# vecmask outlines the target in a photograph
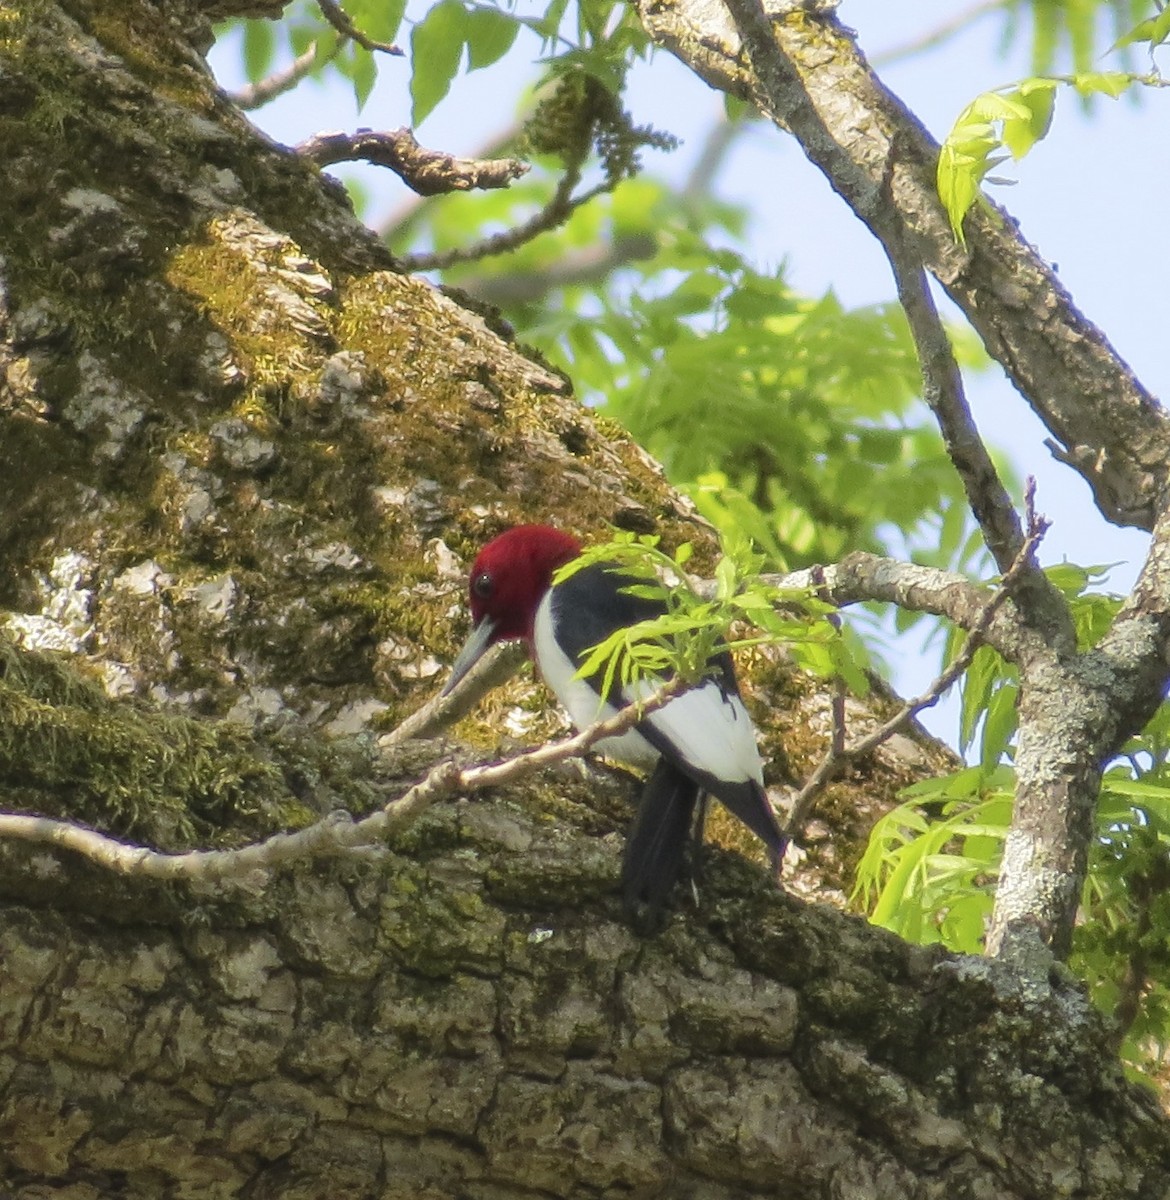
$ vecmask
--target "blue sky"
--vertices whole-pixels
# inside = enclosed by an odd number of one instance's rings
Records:
[[[1072,95],[1061,95],[1050,135],[1019,166],[1001,169],[1019,182],[994,191],[1019,222],[1024,236],[1053,264],[1084,314],[1101,328],[1151,391],[1164,398],[1170,391],[1170,240],[1163,231],[1170,197],[1170,89],[1147,92],[1142,103],[1102,100],[1087,118]],[[761,125],[740,141],[720,177],[719,193],[752,209],[751,247],[761,267],[787,262],[790,283],[813,295],[832,287],[847,306],[887,301],[895,294],[885,257],[874,240],[785,134]],[[1097,514],[1086,486],[1043,447],[1044,431],[999,371],[967,381],[976,418],[988,439],[1008,453],[1020,474],[1038,478],[1038,508],[1054,521],[1041,553],[1044,562],[1120,563],[1109,578],[1112,589],[1126,590],[1140,566],[1148,538],[1111,527]],[[964,105],[982,91],[1030,75],[1027,45],[1021,44],[1005,59],[999,53],[1002,19],[987,15],[943,48],[887,66],[881,77],[940,139]],[[252,118],[276,139],[291,143],[324,129],[391,128],[411,123],[405,62],[384,57],[375,93],[359,116],[348,84],[308,85],[259,112]],[[722,100],[668,55],[660,53],[632,78],[629,105],[636,119],[679,134],[685,143],[675,155],[655,156],[654,169],[683,179]],[[470,154],[512,119],[519,77],[536,51],[535,41],[518,47],[499,67],[459,80],[451,95],[417,131],[425,145]],[[842,0],[840,15],[872,59],[968,7],[967,2],[923,4],[920,0]],[[387,213],[407,202],[411,194],[386,171],[354,168],[377,195],[374,212]],[[928,684],[936,661],[909,648],[898,661],[895,684],[907,694]],[[227,87],[239,83],[239,53],[229,45],[217,49],[212,59]],[[927,717],[927,725],[948,741],[955,740],[954,702]],[[411,5],[407,15],[421,15],[427,5]]]

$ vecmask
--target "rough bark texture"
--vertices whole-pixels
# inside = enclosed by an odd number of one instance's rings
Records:
[[[825,907],[809,907],[762,886],[758,873],[727,855],[709,872],[701,910],[678,916],[660,940],[638,941],[618,913],[613,823],[597,811],[598,799],[621,808],[619,793],[567,778],[555,812],[524,796],[436,807],[402,843],[363,859],[279,876],[258,897],[205,901],[170,889],[130,884],[112,899],[104,880],[71,863],[65,872],[21,848],[3,851],[0,1146],[10,1196],[396,1197],[783,1196],[974,1200],[1065,1195],[1161,1199],[1170,1183],[1170,1135],[1163,1117],[1121,1078],[1100,1024],[1071,983],[1020,984],[998,966],[911,947]]]
[[[757,870],[728,855],[711,869],[700,911],[679,913],[659,941],[638,942],[619,920],[614,892],[629,781],[566,769],[537,784],[438,808],[390,847],[275,873],[255,895],[120,878],[52,850],[0,843],[0,1192],[22,1198],[680,1196],[940,1197],[1161,1196],[1170,1182],[1170,1131],[1118,1071],[1098,1021],[1066,982],[1020,984],[1003,968],[913,950],[853,920],[763,888]],[[609,521],[712,548],[707,532],[637,449],[581,412],[563,380],[451,298],[401,274],[317,171],[256,135],[212,86],[198,55],[208,31],[183,8],[129,0],[42,0],[5,12],[0,57],[0,554],[8,636],[0,640],[0,800],[3,806],[77,819],[165,848],[235,844],[338,808],[362,813],[401,791],[441,751],[429,744],[380,755],[371,736],[428,696],[462,632],[462,574],[472,548],[510,522],[539,515],[591,535]],[[806,886],[840,887],[869,816],[940,755],[905,738],[829,795]],[[828,700],[782,661],[759,658],[747,673],[777,785],[805,772],[828,735]],[[473,744],[540,740],[558,720],[529,682],[515,681],[460,731]]]

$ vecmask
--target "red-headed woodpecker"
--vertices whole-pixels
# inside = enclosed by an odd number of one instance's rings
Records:
[[[621,878],[626,909],[641,923],[655,922],[682,869],[696,804],[703,792],[714,796],[766,843],[774,866],[778,866],[787,842],[765,793],[754,727],[740,697],[730,656],[724,652],[712,660],[710,672],[697,684],[647,716],[631,732],[597,743],[600,753],[651,771],[626,847]],[[646,680],[637,694],[615,681],[608,696],[601,697],[602,678],[578,678],[577,671],[587,652],[618,629],[661,615],[664,604],[623,590],[639,581],[607,564],[587,565],[553,587],[553,573],[581,553],[578,540],[546,525],[520,525],[507,531],[484,546],[473,564],[468,588],[474,630],[456,660],[444,690],[449,692],[493,643],[513,639],[526,640],[540,672],[580,730],[655,690]]]

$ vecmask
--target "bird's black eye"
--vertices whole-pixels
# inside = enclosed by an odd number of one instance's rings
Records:
[[[472,593],[479,598],[485,600],[491,597],[494,585],[493,580],[490,574],[486,572],[481,572],[473,578],[471,586]]]

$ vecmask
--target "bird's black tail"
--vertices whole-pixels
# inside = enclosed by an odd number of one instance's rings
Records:
[[[733,784],[721,783],[709,789],[729,810],[765,843],[773,871],[778,874],[788,842],[787,836],[784,832],[762,786],[756,780]]]
[[[700,787],[693,779],[662,757],[646,783],[636,817],[627,838],[622,873],[623,902],[636,927],[648,933],[660,922],[665,902],[681,873]]]

